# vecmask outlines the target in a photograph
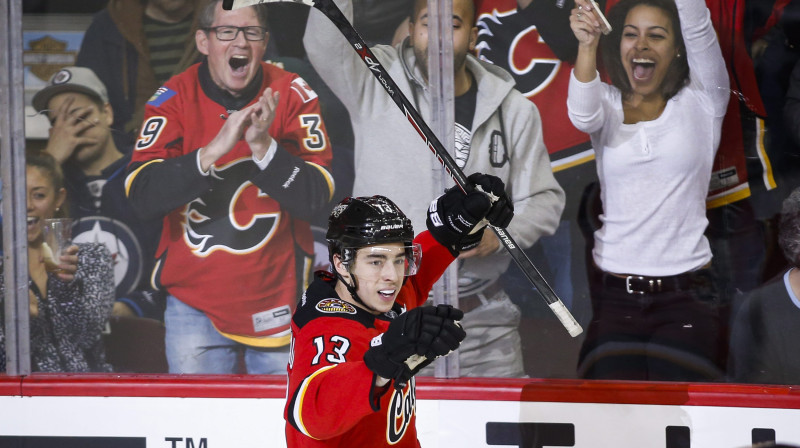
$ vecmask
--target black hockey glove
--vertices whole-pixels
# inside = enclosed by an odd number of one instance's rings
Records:
[[[467,178],[477,187],[473,191],[465,195],[458,186],[451,187],[431,203],[426,221],[427,227],[434,238],[441,244],[449,249],[452,255],[457,257],[460,252],[472,249],[480,244],[485,226],[489,223],[501,227],[507,226],[513,216],[513,206],[504,191],[504,183],[496,176],[474,173]]]
[[[493,226],[504,228],[509,225],[514,215],[514,208],[513,204],[505,192],[505,186],[502,180],[495,176],[478,173],[474,173],[467,178],[476,185],[475,186],[491,197],[492,203],[491,208],[484,218]]]
[[[381,377],[395,381],[394,387],[399,390],[404,388],[408,380],[437,357],[442,356],[457,348],[466,335],[464,331],[455,321],[463,317],[463,312],[445,305],[434,307],[426,306],[413,309],[399,316],[391,322],[386,332],[373,338],[370,349],[365,353],[364,360],[368,368]]]
[[[462,311],[449,305],[419,307],[423,310],[423,322],[417,353],[432,360],[440,356],[444,356],[457,349],[467,334],[458,323],[465,316]]]
[[[416,355],[405,362],[409,369],[404,369],[399,378],[395,378],[395,386],[402,389],[410,379],[430,364],[437,358],[447,355],[457,349],[466,336],[466,332],[457,322],[463,318],[463,312],[449,305],[439,305],[435,307],[431,306],[422,307],[426,313],[435,313],[438,320],[431,318],[425,319],[428,323],[423,326],[423,330],[418,347],[418,353],[425,352],[425,354],[420,356]]]

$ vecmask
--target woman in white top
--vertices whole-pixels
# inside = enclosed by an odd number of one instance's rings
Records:
[[[727,320],[711,278],[710,265],[712,255],[704,231],[707,225],[705,204],[714,157],[729,96],[729,79],[709,14],[703,0],[622,0],[609,11],[612,32],[601,38],[601,20],[588,0],[577,0],[569,21],[580,46],[569,87],[568,106],[570,119],[577,128],[590,134],[595,149],[602,204],[601,228],[594,233],[593,270],[590,281],[594,314],[581,355],[580,375],[599,378],[697,381],[719,379],[724,365],[724,325]],[[600,43],[605,70],[612,84],[601,82],[595,61]]]

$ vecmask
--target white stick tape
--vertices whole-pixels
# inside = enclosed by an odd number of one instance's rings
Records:
[[[575,337],[581,334],[583,330],[580,325],[561,301],[553,302],[549,306],[553,312],[567,330],[571,337]]]

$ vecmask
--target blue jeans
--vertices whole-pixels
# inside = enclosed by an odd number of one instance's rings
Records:
[[[223,336],[215,329],[210,320],[203,312],[188,305],[170,294],[167,298],[167,305],[164,317],[166,328],[166,354],[170,373],[185,374],[235,374],[239,373],[260,374],[285,374],[289,358],[289,345],[275,348],[254,347],[238,343]]]

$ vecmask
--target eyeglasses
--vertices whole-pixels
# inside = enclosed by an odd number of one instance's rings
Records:
[[[214,31],[218,40],[223,41],[232,41],[236,39],[240,31],[244,33],[245,39],[249,41],[263,41],[265,38],[266,29],[259,26],[248,26],[244,27],[226,26],[218,26],[214,27],[204,28],[205,32]]]

